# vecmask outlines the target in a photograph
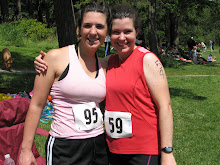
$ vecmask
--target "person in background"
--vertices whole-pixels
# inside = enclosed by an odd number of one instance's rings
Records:
[[[214,49],[213,48],[213,42],[214,41],[210,40],[210,50],[212,53]]]
[[[210,55],[209,53],[208,60],[206,61],[211,62],[215,62],[216,60],[215,59],[216,57],[213,58],[211,53]]]
[[[197,47],[195,46],[193,46],[193,49],[191,51],[191,55],[193,59],[193,64],[197,64],[198,57],[199,53],[197,51]]]
[[[107,91],[106,96],[105,126],[107,135],[107,142],[110,150],[109,159],[111,165],[147,165],[145,164],[154,165],[177,165],[173,153],[173,146],[172,142],[173,138],[173,121],[168,84],[164,69],[160,61],[157,56],[145,48],[135,45],[135,41],[139,30],[138,23],[138,17],[134,9],[129,5],[116,5],[112,10],[112,23],[110,33],[112,46],[116,49],[117,53],[102,59],[104,68],[107,68],[106,87]],[[40,65],[44,64],[41,55],[36,58],[35,67],[40,69],[39,72],[45,69]]]
[[[193,48],[193,46],[196,46],[196,43],[194,39],[193,38],[192,36],[187,42],[189,53],[190,55],[190,53]],[[192,57],[191,56],[191,58],[192,58]]]
[[[212,49],[214,52],[214,43],[216,42],[212,41]]]
[[[201,42],[202,51],[205,52],[207,48],[204,42]]]
[[[105,40],[104,44],[105,42],[105,56],[110,55],[110,53],[111,47],[110,49],[111,43],[111,39],[109,35],[107,36],[106,36]]]
[[[108,26],[110,15],[108,6],[101,2],[91,2],[82,7],[79,13],[78,26],[80,37],[79,43],[75,45],[70,45],[62,48],[49,51],[44,59],[47,63],[48,67],[47,71],[36,75],[32,97],[25,123],[24,133],[19,163],[21,165],[37,164],[32,151],[32,146],[36,129],[49,92],[52,97],[54,111],[54,115],[46,145],[46,152],[47,164],[60,165],[71,165],[75,164],[84,165],[108,165],[107,146],[104,133],[102,112],[101,114],[99,103],[105,99],[106,93],[106,83],[105,72],[96,54],[97,49],[103,44],[108,31]]]

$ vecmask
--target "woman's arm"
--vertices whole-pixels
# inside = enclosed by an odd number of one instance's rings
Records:
[[[172,110],[171,106],[169,90],[166,75],[163,67],[159,59],[152,53],[147,53],[149,54],[146,54],[143,61],[143,65],[145,77],[147,83],[154,100],[158,108],[159,112],[159,125],[161,140],[161,148],[168,147],[172,147],[173,133],[173,121]],[[161,152],[161,164],[164,165],[174,165],[176,164],[175,159],[173,155],[173,153],[167,153]]]
[[[33,163],[36,164],[36,161],[32,152],[32,146],[34,139],[35,134],[40,118],[42,111],[44,107],[51,87],[54,81],[56,71],[55,68],[54,61],[55,59],[53,54],[56,52],[52,51],[47,54],[47,57],[45,57],[45,61],[47,62],[49,67],[48,67],[47,71],[41,74],[36,75],[34,85],[33,94],[28,111],[25,122],[24,132],[22,145],[21,152],[19,159],[19,163],[20,165],[24,165]]]
[[[38,55],[35,59],[34,64],[36,72],[41,73],[46,71],[48,67],[47,63],[44,59],[44,58],[46,55],[46,53],[42,51],[41,50],[40,55]],[[108,61],[111,55],[109,55],[101,59],[100,60],[101,64],[104,70],[106,71],[108,66]]]

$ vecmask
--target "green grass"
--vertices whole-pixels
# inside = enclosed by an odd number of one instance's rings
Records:
[[[46,40],[41,42],[40,41],[36,42],[26,41],[25,45],[27,45],[23,47],[9,46],[0,46],[0,50],[1,52],[4,48],[8,48],[10,50],[12,57],[14,60],[12,67],[14,69],[30,70],[34,70],[34,68],[33,61],[34,61],[36,56],[39,55],[40,51],[42,50],[46,52],[52,49],[57,48],[58,48],[58,42],[55,40]],[[0,63],[1,61],[3,59],[0,59]]]
[[[219,51],[220,47],[215,47],[215,50],[212,55],[218,57],[216,62],[205,65],[194,65],[192,64],[182,65],[177,68],[165,68],[168,80],[170,91],[174,120],[174,138],[173,142],[174,148],[174,153],[177,163],[181,165],[190,165],[194,164],[205,165],[217,165],[220,161],[220,118],[220,96],[219,98],[220,88],[219,84],[220,80],[220,56]],[[33,70],[33,64],[34,58],[38,55],[40,50],[47,52],[48,50],[59,47],[55,41],[50,42],[44,41],[46,42],[30,43],[26,47],[4,46],[0,46],[0,50],[6,47],[12,52],[12,56],[15,57],[15,62],[13,66],[14,69],[27,70]],[[30,92],[33,88],[33,83],[35,75],[34,73],[0,73],[0,88],[5,88],[17,91],[23,91]],[[35,142],[41,155],[45,157],[44,145],[47,138],[36,134]],[[50,130],[51,119],[48,124],[40,123],[39,126],[47,130]],[[100,57],[103,56],[104,47],[101,47],[97,53]],[[208,50],[202,56],[207,59],[210,50]]]
[[[33,90],[34,81],[35,75],[35,73],[13,73],[15,74],[9,73],[0,73],[0,89],[3,88],[8,90],[9,91],[15,91],[13,92],[17,93],[21,91],[24,91],[29,92]]]
[[[220,147],[216,147],[220,145],[220,138],[219,134],[220,126],[220,110],[219,112],[220,104],[219,99],[220,87],[219,89],[220,76],[203,76],[199,77],[168,77],[174,118],[174,145],[175,151],[174,153],[178,164],[195,164],[204,165],[211,164],[209,165],[219,164],[220,158]]]

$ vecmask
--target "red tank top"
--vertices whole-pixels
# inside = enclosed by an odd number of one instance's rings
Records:
[[[143,69],[143,58],[146,54],[151,52],[146,49],[142,47],[137,47],[129,57],[121,61],[117,54],[111,56],[109,60],[106,83],[107,92],[106,97],[106,110],[109,111],[129,112],[133,115],[131,116],[132,126],[132,137],[128,138],[121,138],[115,139],[107,136],[107,141],[109,148],[112,153],[123,154],[138,154],[159,155],[160,151],[159,152],[160,145],[158,119],[158,112],[154,103],[146,82]]]

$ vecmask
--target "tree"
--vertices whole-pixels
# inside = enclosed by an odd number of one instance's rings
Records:
[[[21,11],[21,0],[17,0],[17,4],[18,18],[21,19],[22,18]]]
[[[158,45],[157,35],[156,30],[157,29],[156,22],[156,0],[149,0],[149,31],[148,29],[149,35],[149,42],[150,50],[155,53],[155,54],[159,56]]]
[[[74,18],[73,5],[71,0],[64,0],[66,1],[60,0],[54,0],[54,6],[55,14],[57,29],[58,37],[59,47],[63,47],[68,45],[73,44],[77,42],[76,27],[74,23]]]
[[[2,17],[2,21],[5,22],[3,21],[8,21],[9,17],[9,11],[8,0],[0,0],[1,13]]]
[[[34,18],[34,9],[32,0],[27,0],[27,10],[30,18]]]

